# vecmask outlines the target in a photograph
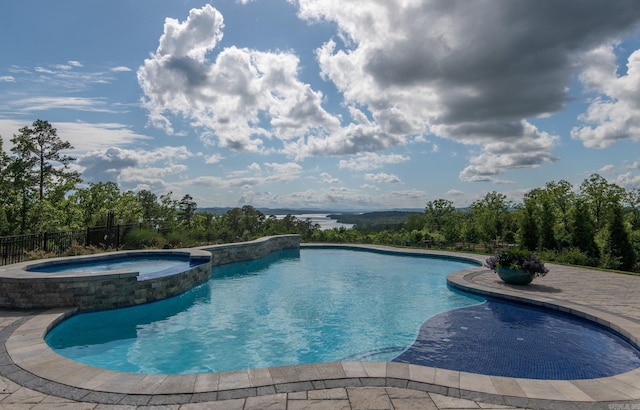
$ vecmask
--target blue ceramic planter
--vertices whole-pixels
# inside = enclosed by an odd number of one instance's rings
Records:
[[[523,270],[518,269],[506,268],[499,268],[496,270],[499,276],[505,283],[519,285],[526,285],[530,283],[533,279],[533,275]]]

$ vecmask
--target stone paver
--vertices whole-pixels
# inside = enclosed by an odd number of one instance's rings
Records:
[[[57,409],[72,410],[78,409],[97,410],[132,410],[136,409],[157,410],[213,410],[218,409],[231,410],[235,409],[242,410],[329,409],[382,409],[408,409],[436,410],[443,409],[516,409],[516,407],[484,403],[406,389],[390,388],[351,388],[347,389],[332,389],[311,391],[307,398],[306,392],[286,393],[210,402],[152,406],[142,406],[111,404],[100,404],[67,400],[31,392],[26,389],[19,389],[24,392],[19,401],[5,400],[0,401],[0,409],[10,409],[53,410]]]
[[[0,311],[0,409],[86,409],[95,410],[118,409],[152,409],[185,410],[216,409],[504,409],[525,408],[596,409],[640,409],[640,370],[609,378],[574,381],[547,381],[488,376],[404,364],[375,362],[351,362],[282,367],[213,374],[177,376],[120,374],[88,368],[60,357],[47,348],[42,338],[50,323],[69,313],[63,309],[45,312]],[[514,299],[562,310],[595,320],[618,331],[637,344],[640,339],[640,277],[549,264],[550,274],[525,287],[506,285],[484,267],[454,273],[447,278],[451,286],[486,294]],[[482,262],[484,258],[475,254],[463,256]],[[443,252],[433,252],[450,256],[462,256]]]

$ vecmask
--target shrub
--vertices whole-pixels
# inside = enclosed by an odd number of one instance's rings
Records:
[[[164,238],[160,233],[153,229],[136,228],[128,232],[125,237],[123,243],[123,249],[131,250],[132,249],[157,248],[161,248],[166,242]]]
[[[548,261],[553,261],[565,264],[587,266],[598,266],[598,260],[589,256],[586,252],[582,252],[577,248],[568,248],[570,249],[565,249],[560,252],[550,251],[544,251],[540,252],[540,257]]]
[[[181,231],[173,231],[166,234],[166,243],[172,248],[181,248],[185,247],[196,246],[197,244],[195,239],[191,237],[188,233]]]

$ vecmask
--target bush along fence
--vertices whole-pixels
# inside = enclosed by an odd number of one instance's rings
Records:
[[[50,255],[61,256],[75,244],[83,246],[92,246],[104,249],[112,248],[117,250],[121,246],[125,234],[131,229],[137,227],[136,223],[126,225],[112,225],[96,227],[89,227],[83,230],[79,230],[59,232],[48,232],[14,236],[0,237],[0,266],[15,263],[22,262],[31,253],[41,253]]]

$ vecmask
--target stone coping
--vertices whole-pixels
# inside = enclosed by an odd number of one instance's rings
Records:
[[[585,380],[540,380],[491,376],[392,362],[339,362],[242,370],[233,372],[175,375],[152,375],[116,372],[79,364],[57,354],[46,345],[43,338],[49,329],[70,314],[73,310],[61,308],[26,316],[10,330],[5,345],[8,358],[14,366],[9,374],[3,375],[30,388],[58,396],[100,403],[134,403],[138,399],[153,397],[153,402],[159,404],[177,404],[250,397],[277,393],[316,390],[337,387],[400,387],[491,403],[533,408],[624,408],[640,401],[640,369],[611,377]],[[549,290],[552,286],[524,287],[506,287],[495,282],[494,275],[485,268],[479,267],[451,274],[448,278],[450,285],[478,293],[509,298],[562,310],[595,320],[637,341],[640,334],[640,323],[605,307],[588,308],[575,301],[562,299],[563,293]],[[485,258],[478,255],[411,250],[406,251],[388,247],[357,247],[405,253],[468,258],[481,263]],[[572,268],[575,274],[584,275],[584,269]],[[634,277],[626,282],[634,281],[637,289],[640,278]],[[576,285],[588,288],[588,281]],[[562,282],[562,278],[556,278],[554,282]],[[640,304],[637,297],[633,303]]]

